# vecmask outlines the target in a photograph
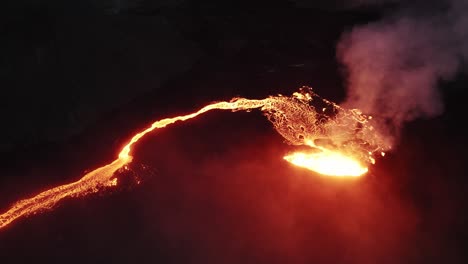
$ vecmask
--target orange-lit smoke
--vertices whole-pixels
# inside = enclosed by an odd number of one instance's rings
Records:
[[[449,81],[455,78],[460,71],[466,71],[465,65],[468,60],[468,38],[466,33],[467,23],[468,5],[466,0],[442,0],[433,5],[428,5],[426,1],[398,1],[401,5],[385,15],[379,20],[355,26],[352,30],[343,34],[337,48],[337,58],[346,67],[347,77],[347,98],[341,105],[347,108],[359,108],[366,113],[381,117],[382,122],[374,127],[386,134],[389,141],[396,142],[405,123],[421,118],[435,117],[443,113],[444,108],[440,86],[441,81]]]
[[[31,198],[17,201],[8,211],[0,215],[0,228],[4,227],[20,217],[37,213],[43,210],[50,209],[58,202],[65,197],[75,197],[97,192],[103,188],[118,185],[117,178],[113,177],[114,173],[131,162],[133,158],[131,154],[132,146],[139,141],[142,137],[156,129],[163,128],[178,121],[184,121],[195,117],[214,109],[238,111],[260,108],[273,124],[275,128],[291,145],[306,145],[319,151],[313,154],[295,153],[285,156],[285,159],[295,165],[301,166],[322,174],[340,176],[358,176],[367,172],[367,165],[374,162],[373,155],[376,151],[381,151],[387,149],[379,135],[375,134],[372,126],[369,122],[370,117],[363,115],[358,110],[348,110],[341,108],[335,104],[320,98],[308,88],[304,88],[290,97],[280,95],[258,100],[235,98],[228,102],[218,102],[210,104],[193,113],[156,121],[149,127],[133,136],[129,142],[122,148],[116,160],[86,174],[78,181],[49,189]],[[326,104],[319,112],[310,103],[314,100],[320,100]]]

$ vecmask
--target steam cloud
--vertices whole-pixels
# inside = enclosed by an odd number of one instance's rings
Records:
[[[407,6],[401,5],[399,10],[379,21],[365,25],[358,26],[343,35],[337,47],[337,56],[340,62],[346,66],[348,76],[348,89],[347,98],[343,104],[346,107],[359,108],[365,113],[380,117],[385,121],[384,132],[391,132],[393,137],[398,136],[398,132],[404,123],[422,117],[431,117],[441,114],[443,110],[443,106],[437,86],[439,81],[453,79],[462,62],[468,58],[468,2],[463,0],[448,0],[436,5],[424,1],[425,9],[414,6]],[[433,6],[432,10],[428,10],[426,6]]]

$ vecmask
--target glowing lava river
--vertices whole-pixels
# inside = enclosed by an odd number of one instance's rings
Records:
[[[17,201],[4,213],[0,215],[0,230],[19,218],[53,208],[59,201],[66,197],[75,197],[97,192],[103,188],[118,185],[117,178],[113,177],[115,172],[131,162],[133,158],[131,154],[132,146],[147,134],[156,129],[163,128],[178,121],[183,121],[194,118],[202,114],[214,109],[237,111],[254,109],[259,108],[273,124],[277,132],[284,137],[287,142],[293,145],[305,145],[316,151],[312,153],[297,152],[286,155],[284,159],[294,165],[308,169],[323,175],[347,177],[356,177],[365,174],[368,170],[367,166],[374,162],[373,154],[389,149],[382,138],[375,130],[371,122],[371,117],[362,114],[356,109],[344,109],[333,103],[319,97],[309,88],[305,87],[289,97],[280,95],[258,100],[235,98],[230,101],[217,102],[207,105],[195,112],[185,115],[162,119],[154,122],[151,126],[134,135],[131,139],[121,150],[116,160],[86,174],[78,181],[46,190],[31,198]],[[318,100],[326,105],[320,112],[310,105],[313,100]]]

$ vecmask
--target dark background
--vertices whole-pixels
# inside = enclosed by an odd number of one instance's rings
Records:
[[[18,220],[0,232],[0,259],[1,263],[197,263],[467,263],[468,234],[465,196],[467,192],[465,103],[467,78],[461,73],[455,80],[440,84],[447,110],[437,118],[414,121],[405,126],[400,143],[364,177],[357,180],[331,179],[289,166],[281,158],[290,148],[259,112],[245,113],[214,112],[151,134],[139,142],[134,151],[133,173],[121,174],[122,182],[116,189],[78,199],[64,199],[55,210]],[[189,112],[210,102],[234,97],[261,98],[274,94],[290,94],[303,85],[310,85],[323,97],[339,102],[345,97],[343,70],[335,59],[335,48],[340,35],[354,26],[376,20],[398,5],[390,3],[355,7],[347,1],[258,1],[254,3],[179,0],[151,1],[22,1],[2,4],[0,12],[0,74],[2,127],[0,133],[0,208],[3,212],[15,201],[47,188],[79,179],[84,173],[113,160],[121,147],[135,132],[157,119]]]

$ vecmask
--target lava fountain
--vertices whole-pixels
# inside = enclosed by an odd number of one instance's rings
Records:
[[[374,128],[371,117],[363,114],[357,109],[344,109],[335,104],[320,97],[307,87],[303,87],[291,96],[271,96],[264,99],[258,99],[235,98],[230,101],[217,102],[207,105],[195,112],[185,115],[162,119],[154,122],[149,127],[134,135],[119,153],[117,159],[84,175],[80,180],[46,190],[30,198],[17,201],[4,213],[0,215],[0,229],[5,227],[18,218],[50,209],[64,198],[83,196],[118,184],[117,179],[113,176],[116,171],[132,162],[131,150],[133,145],[147,134],[157,129],[163,128],[176,122],[191,119],[212,110],[226,110],[237,111],[259,109],[265,114],[276,130],[291,145],[304,145],[315,151],[311,153],[297,152],[286,155],[284,159],[294,165],[305,168],[324,175],[345,177],[346,176],[354,177],[363,175],[368,171],[367,166],[375,161],[373,157],[374,153],[389,149],[384,139]],[[319,112],[316,107],[311,105],[315,103],[322,105]]]

